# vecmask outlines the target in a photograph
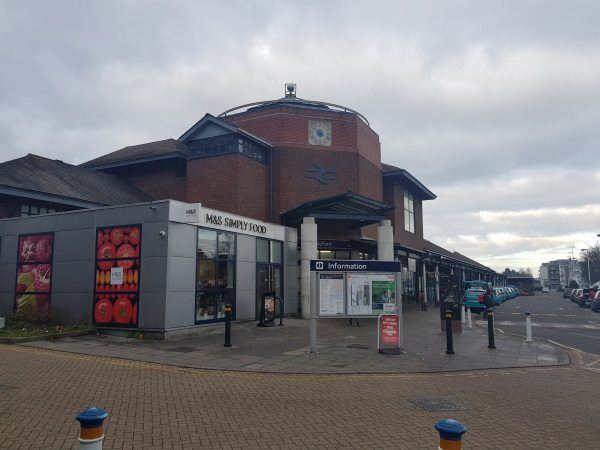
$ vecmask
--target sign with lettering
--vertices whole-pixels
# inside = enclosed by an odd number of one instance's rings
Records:
[[[329,271],[338,272],[401,272],[401,263],[397,261],[360,260],[311,260],[310,269],[312,271],[325,272]]]
[[[400,353],[399,344],[400,346],[400,317],[396,314],[383,314],[378,317],[378,349],[380,353],[391,354],[395,354]]]
[[[283,241],[285,238],[285,227],[253,219],[208,208],[202,207],[200,203],[187,203],[172,201],[170,203],[169,220],[176,222],[190,223],[199,226],[261,237]]]
[[[123,283],[124,270],[123,267],[112,267],[110,270],[110,284],[113,285],[122,285]]]

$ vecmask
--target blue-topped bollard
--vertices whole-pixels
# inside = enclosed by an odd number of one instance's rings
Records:
[[[103,421],[108,417],[108,413],[104,409],[93,407],[82,411],[76,415],[76,420],[79,421],[81,426],[79,440],[81,449],[90,450],[101,450],[104,437]]]
[[[439,432],[440,438],[439,450],[460,450],[462,446],[461,442],[462,436],[467,430],[467,428],[456,420],[450,419],[445,419],[435,423],[435,429]]]

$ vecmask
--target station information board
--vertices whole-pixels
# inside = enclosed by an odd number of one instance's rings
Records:
[[[348,260],[312,260],[311,265],[311,271],[318,272],[318,317],[363,317],[376,316],[387,313],[394,313],[397,309],[397,274],[400,270],[401,266],[399,262],[392,261]]]

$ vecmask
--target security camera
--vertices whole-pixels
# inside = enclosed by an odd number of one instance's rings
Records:
[[[161,230],[160,232],[159,230],[159,235],[162,239],[163,238],[166,236],[166,232]]]

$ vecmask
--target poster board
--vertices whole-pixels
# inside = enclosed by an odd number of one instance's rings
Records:
[[[349,273],[347,277],[347,316],[378,316],[383,313],[394,312],[396,309],[396,285],[395,274],[375,273]]]
[[[319,316],[335,316],[344,315],[344,308],[345,278],[343,273],[321,273],[319,276],[319,291],[320,295],[319,308]]]

